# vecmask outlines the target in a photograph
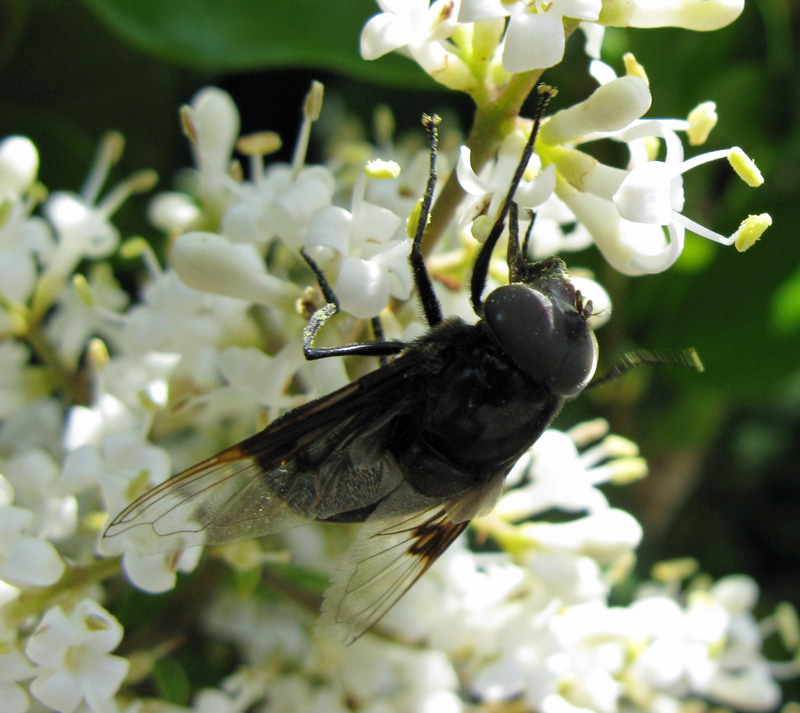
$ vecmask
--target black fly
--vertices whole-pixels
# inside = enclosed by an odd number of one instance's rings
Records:
[[[566,400],[581,394],[593,376],[597,361],[597,342],[587,321],[592,309],[570,281],[564,262],[555,256],[530,264],[519,251],[514,193],[529,160],[542,115],[553,90],[541,88],[536,118],[526,149],[498,220],[476,259],[471,285],[472,304],[480,320],[473,326],[456,317],[444,318],[420,249],[435,184],[436,121],[426,119],[431,142],[430,175],[410,258],[420,302],[430,330],[411,344],[390,339],[324,349],[313,346],[320,327],[339,310],[337,299],[318,267],[306,256],[329,303],[312,316],[304,333],[304,352],[309,359],[356,354],[396,358],[347,386],[287,413],[257,434],[153,488],[113,519],[104,534],[103,549],[110,554],[132,549],[141,553],[163,552],[203,544],[217,544],[281,531],[313,520],[365,523],[337,567],[324,599],[320,623],[348,644],[378,621],[467,526],[472,518],[490,511],[500,494],[508,471],[552,421]],[[511,282],[483,297],[491,254],[508,216],[509,221],[508,262]]]

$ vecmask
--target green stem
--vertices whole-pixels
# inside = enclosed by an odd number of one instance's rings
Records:
[[[11,628],[18,628],[26,619],[39,613],[46,608],[54,606],[67,598],[77,590],[83,589],[92,584],[102,581],[118,574],[121,569],[120,557],[100,559],[85,567],[73,567],[68,569],[57,583],[48,587],[24,590],[17,600],[7,605],[3,609],[4,620]]]

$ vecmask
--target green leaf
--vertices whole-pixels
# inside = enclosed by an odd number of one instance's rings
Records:
[[[318,2],[314,0],[296,0],[289,2],[254,0],[131,0],[83,0],[106,25],[133,45],[168,62],[203,71],[239,71],[270,68],[315,67],[374,82],[406,87],[430,87],[434,83],[413,62],[394,55],[369,62],[361,59],[358,48],[360,32],[367,19],[379,10],[372,0],[351,0],[347,2]]]

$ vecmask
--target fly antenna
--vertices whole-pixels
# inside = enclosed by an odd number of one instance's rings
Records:
[[[586,390],[614,381],[637,366],[644,364],[653,365],[657,364],[682,367],[701,374],[705,369],[698,353],[693,347],[678,351],[669,350],[663,351],[637,350],[624,354],[621,360],[604,375],[595,379],[587,386]]]
[[[481,316],[483,307],[482,294],[485,287],[490,259],[495,246],[502,234],[507,216],[517,188],[532,156],[535,142],[546,108],[550,100],[557,94],[557,90],[547,85],[542,84],[537,87],[538,99],[534,115],[534,122],[520,161],[511,182],[508,193],[500,209],[494,224],[476,259],[471,280],[471,300],[473,308],[477,315]]]

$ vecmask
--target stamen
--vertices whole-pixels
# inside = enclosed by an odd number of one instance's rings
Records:
[[[751,215],[742,222],[739,229],[735,235],[734,241],[736,249],[740,252],[744,252],[759,240],[763,234],[772,224],[772,218],[767,212],[759,215]]]
[[[112,166],[118,162],[124,150],[124,136],[118,132],[112,131],[105,134],[101,140],[89,175],[81,191],[81,196],[85,202],[90,204],[95,202]]]
[[[689,140],[690,145],[699,145],[704,143],[707,139],[711,131],[715,126],[718,120],[718,116],[716,112],[716,103],[712,101],[708,101],[700,104],[691,111],[688,116],[689,127],[686,132]]]
[[[109,193],[104,199],[97,204],[97,209],[105,215],[105,217],[110,217],[118,209],[120,205],[132,195],[138,193],[143,193],[152,189],[156,184],[158,180],[158,175],[154,170],[146,169],[133,174],[119,184],[113,189]]]
[[[753,160],[748,157],[740,147],[732,147],[727,157],[732,167],[739,177],[750,187],[757,187],[764,183],[763,176]]]
[[[317,81],[313,81],[310,89],[306,96],[303,108],[303,120],[292,160],[292,171],[293,177],[297,177],[305,162],[310,134],[311,126],[319,117],[321,109],[324,92],[324,85]]]

